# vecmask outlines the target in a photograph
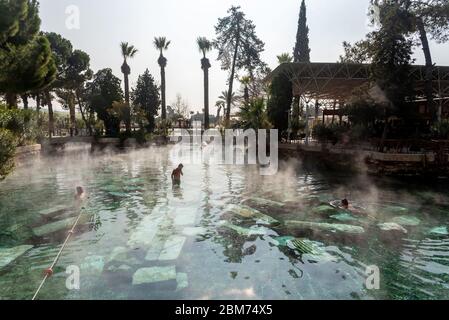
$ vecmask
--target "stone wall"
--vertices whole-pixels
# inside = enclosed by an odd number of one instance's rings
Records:
[[[367,172],[372,174],[391,175],[438,175],[449,176],[449,155],[445,154],[443,158],[432,152],[426,153],[384,153],[373,151],[345,148],[332,147],[327,145],[319,145],[315,144],[306,146],[302,144],[280,144],[279,151],[281,157],[292,157],[310,160],[319,166],[324,166],[331,169],[344,167],[354,170]]]
[[[42,149],[42,147],[39,143],[34,145],[24,146],[16,148],[15,159],[16,166],[18,166],[22,165],[28,161],[33,160],[40,157]]]

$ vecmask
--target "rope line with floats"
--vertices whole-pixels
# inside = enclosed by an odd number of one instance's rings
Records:
[[[69,232],[67,236],[58,253],[52,263],[50,267],[44,270],[45,275],[41,282],[32,299],[33,300],[35,300],[40,291],[44,285],[47,279],[51,277],[52,276],[54,272],[53,270],[59,260],[60,257],[70,238],[74,233],[76,227],[83,213],[83,210],[81,209],[79,214],[77,218]]]

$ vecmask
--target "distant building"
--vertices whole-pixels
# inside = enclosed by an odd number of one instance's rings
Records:
[[[269,81],[278,75],[283,74],[292,80],[293,84],[293,96],[304,96],[323,101],[338,101],[339,107],[344,106],[351,98],[355,89],[370,83],[370,64],[334,63],[284,63],[279,66],[268,76],[267,80]],[[449,66],[433,66],[432,82],[435,99],[438,109],[439,118],[449,118]],[[424,66],[416,65],[412,65],[410,72],[410,76],[413,80],[414,84],[414,89],[418,98],[414,103],[422,118],[431,118],[431,116],[426,108],[425,79],[426,70]],[[329,116],[341,118],[342,114],[335,104],[332,109],[324,109],[323,117],[323,121]],[[376,96],[376,100],[386,100],[375,86],[370,93],[372,96]]]
[[[203,125],[204,121],[204,113],[201,113],[197,112],[196,114],[192,114],[190,120],[191,124],[192,123],[196,121],[201,122]],[[215,126],[218,122],[218,120],[216,116],[210,115],[209,118],[209,120],[211,127]]]

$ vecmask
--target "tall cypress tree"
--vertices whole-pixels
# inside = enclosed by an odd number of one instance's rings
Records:
[[[309,34],[309,29],[307,25],[307,15],[305,1],[306,0],[302,0],[299,17],[297,34],[296,39],[296,43],[293,54],[294,58],[294,62],[310,62]]]

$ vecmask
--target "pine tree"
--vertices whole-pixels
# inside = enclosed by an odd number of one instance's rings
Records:
[[[229,126],[231,113],[233,86],[236,74],[239,70],[243,69],[247,70],[250,75],[257,69],[265,66],[261,59],[260,55],[264,50],[265,43],[260,40],[256,34],[254,23],[245,16],[240,7],[236,7],[232,6],[228,11],[228,16],[219,19],[218,23],[215,27],[217,38],[214,44],[219,53],[218,58],[221,62],[223,70],[229,71],[228,90],[228,95],[226,103],[225,116],[225,125]]]
[[[309,34],[309,29],[307,25],[307,18],[305,0],[302,0],[299,17],[297,35],[296,39],[296,43],[293,54],[294,62],[310,62]]]
[[[48,86],[55,79],[56,69],[53,59],[49,43],[46,38],[39,34],[40,23],[39,12],[39,3],[35,0],[0,0],[0,93],[4,94],[9,107],[17,107],[17,96],[40,90]]]
[[[135,108],[137,112],[142,112],[145,116],[148,123],[147,128],[147,132],[153,132],[155,127],[155,117],[157,116],[161,103],[159,91],[159,87],[157,86],[153,77],[150,73],[148,69],[146,69],[145,74],[139,75],[136,87],[133,91],[131,95],[132,101]]]

